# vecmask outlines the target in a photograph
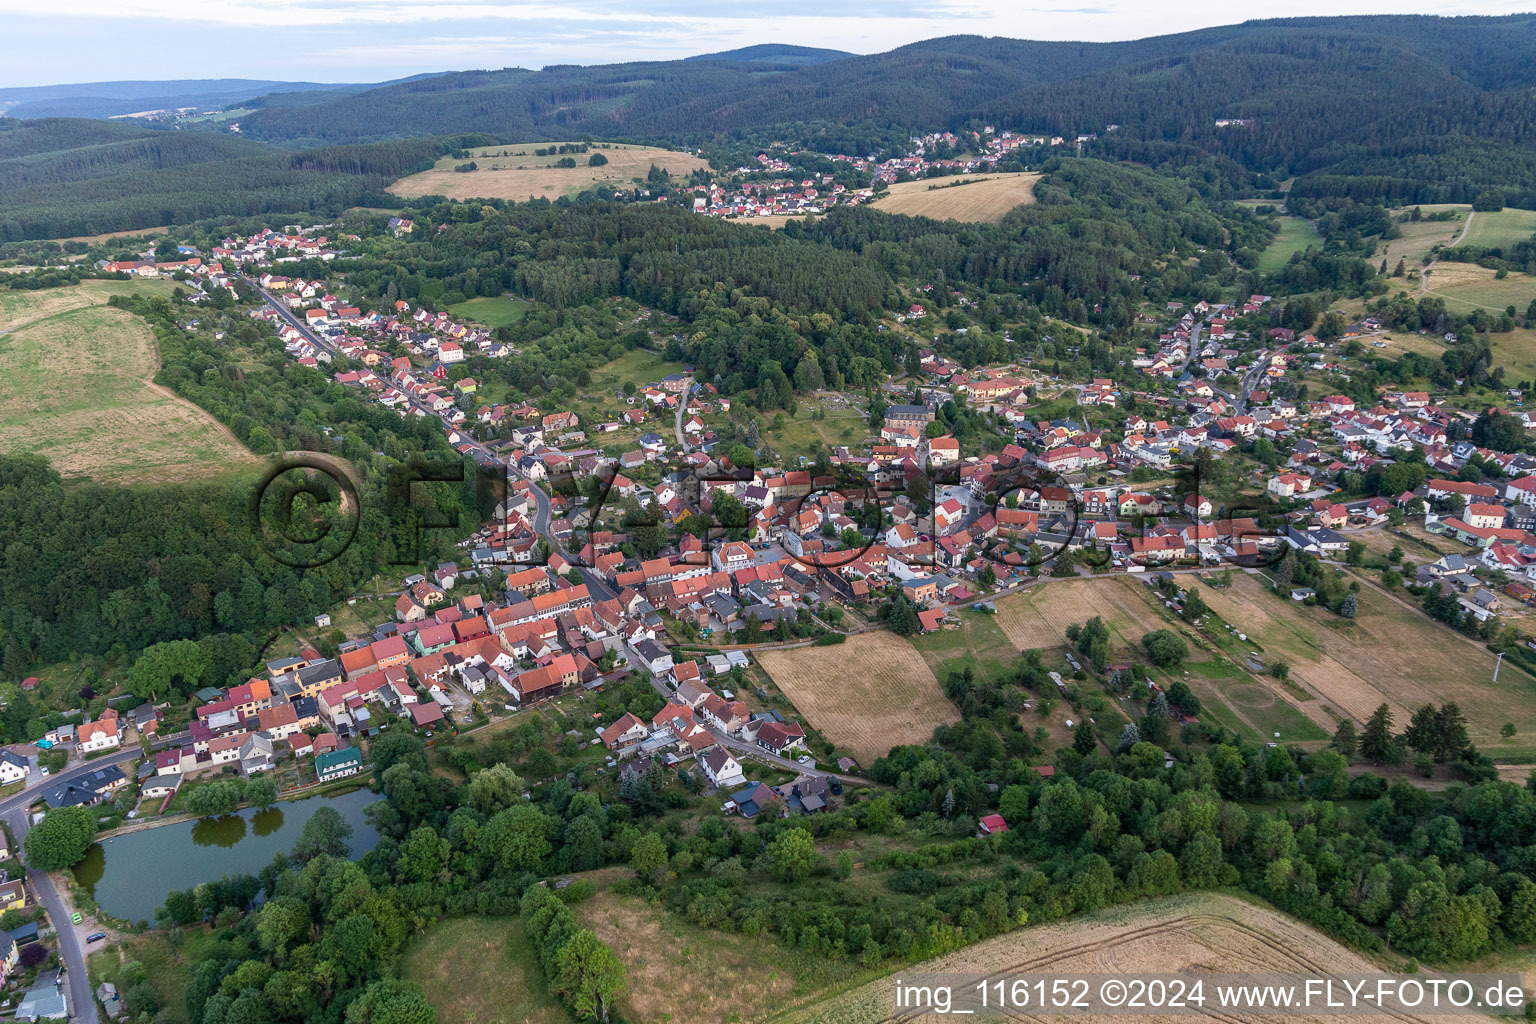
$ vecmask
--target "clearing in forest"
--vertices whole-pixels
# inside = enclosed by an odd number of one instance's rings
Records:
[[[893,184],[886,195],[873,203],[874,207],[888,213],[970,222],[998,222],[1014,207],[1034,203],[1033,187],[1042,175],[1033,173],[965,175],[962,179],[924,179]]]
[[[562,145],[548,142],[478,147],[469,158],[444,157],[431,169],[396,181],[388,190],[407,199],[427,195],[443,195],[450,199],[497,198],[521,202],[534,198],[556,199],[605,183],[627,186],[633,178],[645,179],[652,164],[679,177],[708,167],[707,162],[692,154],[657,148],[620,144],[593,144],[587,153],[536,155],[535,150]],[[588,166],[594,153],[603,155],[608,162],[600,166]],[[478,169],[461,173],[453,168],[472,162]],[[567,158],[576,162],[574,167],[557,167],[559,161]]]

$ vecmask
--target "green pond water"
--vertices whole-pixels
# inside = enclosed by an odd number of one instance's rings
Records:
[[[308,820],[320,807],[330,807],[352,826],[351,853],[355,858],[373,847],[379,836],[365,818],[364,809],[381,797],[365,787],[347,793],[281,802],[264,812],[249,808],[230,815],[181,822],[117,836],[94,844],[74,870],[75,879],[88,890],[106,913],[130,921],[151,921],[168,893],[233,874],[256,874],[279,852],[289,852]]]

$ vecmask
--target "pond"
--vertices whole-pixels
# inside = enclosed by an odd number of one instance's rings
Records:
[[[277,804],[267,810],[246,809],[230,815],[186,821],[116,836],[94,844],[73,871],[77,882],[90,892],[105,913],[130,921],[151,921],[168,893],[233,874],[254,874],[270,863],[276,853],[290,851],[310,817],[321,807],[331,807],[352,827],[351,853],[355,858],[375,846],[378,836],[364,816],[364,809],[381,797],[365,787],[344,794],[320,796]]]

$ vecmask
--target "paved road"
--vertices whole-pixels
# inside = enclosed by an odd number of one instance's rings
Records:
[[[678,444],[686,448],[687,444],[682,425],[691,393],[696,385],[691,379],[680,397],[677,411],[675,415],[674,433]]]
[[[73,1018],[83,1024],[98,1024],[98,1013],[85,964],[81,930],[72,925],[69,912],[47,873],[30,869],[26,872],[26,883],[38,902],[46,909],[57,933],[61,956],[69,985],[69,1002]],[[140,750],[135,747],[69,767],[35,785],[31,785],[0,803],[0,813],[10,826],[19,856],[24,839],[31,827],[26,808],[40,797],[42,789],[71,781],[99,768],[123,764],[141,756]]]

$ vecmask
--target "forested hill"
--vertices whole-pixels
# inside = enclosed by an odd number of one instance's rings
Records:
[[[1177,166],[1214,160],[1223,174],[1318,175],[1308,186],[1317,195],[1339,190],[1338,175],[1372,176],[1369,194],[1413,201],[1467,200],[1482,187],[1501,185],[1521,205],[1536,205],[1536,160],[1526,144],[1536,117],[1536,97],[1526,80],[1536,61],[1536,15],[1493,17],[1384,16],[1264,21],[1120,43],[1066,43],[958,36],[929,40],[882,53],[811,64],[714,58],[618,65],[460,73],[358,93],[311,106],[286,96],[283,108],[258,110],[242,124],[251,136],[282,144],[361,141],[451,131],[482,131],[521,141],[577,135],[634,137],[696,146],[729,138],[784,138],[834,147],[848,144],[849,132],[822,132],[826,125],[867,125],[870,139],[900,138],[906,132],[985,125],[1056,134],[1096,133],[1106,154]],[[1251,119],[1251,125],[1218,128],[1217,119]]]
[[[215,216],[310,212],[326,216],[371,199],[388,202],[382,191],[397,178],[429,167],[440,155],[461,147],[492,141],[484,136],[421,138],[359,146],[336,146],[290,152],[229,135],[166,132],[114,122],[78,119],[19,120],[0,118],[0,241],[65,237],[189,222]]]
[[[705,60],[724,60],[744,62],[765,62],[786,65],[808,65],[825,63],[855,56],[845,51],[784,44],[760,44],[731,50],[685,58],[692,61]]]

